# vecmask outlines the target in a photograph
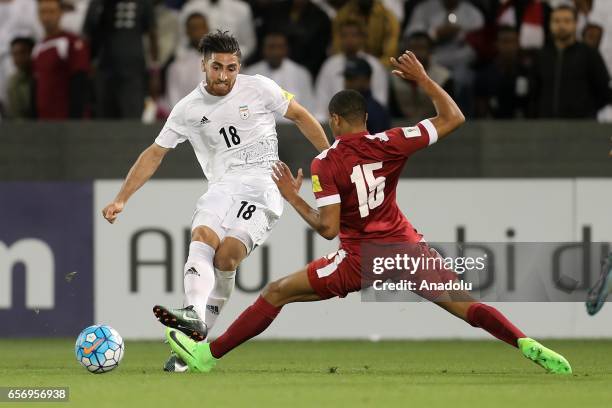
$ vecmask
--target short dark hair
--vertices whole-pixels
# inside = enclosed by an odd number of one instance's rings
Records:
[[[10,46],[11,48],[15,45],[20,44],[24,45],[30,49],[31,51],[34,47],[35,43],[33,39],[29,37],[17,37],[11,40]]]
[[[357,29],[361,34],[365,34],[364,31],[362,23],[358,20],[354,18],[349,18],[349,19],[342,21],[339,25],[339,32],[348,27],[348,28],[353,27]]]
[[[406,44],[411,40],[421,40],[419,39],[425,40],[428,44],[429,48],[433,48],[433,41],[429,34],[427,32],[423,31],[418,31],[411,33],[406,39]]]
[[[191,20],[195,18],[199,18],[204,20],[207,24],[208,22],[208,20],[204,14],[198,12],[194,12],[188,15],[188,16],[185,20],[185,24],[186,24]]]
[[[358,92],[354,90],[342,90],[334,95],[329,102],[328,110],[330,115],[335,114],[341,117],[350,123],[365,122],[367,109],[365,98]]]
[[[578,18],[578,14],[576,8],[568,4],[561,4],[553,9],[551,15],[556,12],[559,11],[565,10],[566,11],[570,11],[574,17],[575,22]]]
[[[519,35],[518,34],[518,32],[516,28],[512,26],[508,25],[502,25],[498,27],[497,32],[497,36],[504,33],[511,33]]]
[[[239,44],[235,37],[230,34],[229,31],[216,30],[218,31],[206,34],[201,40],[198,49],[201,54],[207,59],[213,53],[224,53],[235,54],[240,59],[242,55]]]

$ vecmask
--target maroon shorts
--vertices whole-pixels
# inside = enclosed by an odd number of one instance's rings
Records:
[[[343,246],[339,250],[325,257],[320,258],[308,264],[307,269],[309,282],[316,293],[323,299],[335,297],[344,297],[348,294],[372,286],[373,280],[380,277],[364,271],[360,249],[359,245]],[[438,268],[434,270],[430,269],[422,269],[413,274],[407,273],[391,273],[391,280],[405,279],[417,282],[424,280],[430,283],[440,283],[457,280],[457,274],[451,269]],[[413,292],[429,300],[434,300],[441,295],[442,291],[425,291],[415,290]],[[440,255],[430,249],[424,242],[419,249],[432,258]],[[410,253],[414,256],[414,246],[411,246]],[[384,276],[383,280],[389,278]]]

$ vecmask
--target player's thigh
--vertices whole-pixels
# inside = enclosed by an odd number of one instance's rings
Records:
[[[289,303],[298,302],[317,301],[322,299],[311,286],[307,268],[307,266],[299,271],[268,284],[261,295],[271,304],[278,307]]]
[[[224,218],[222,225],[226,231],[226,237],[230,237],[243,243],[246,249],[247,255],[256,247],[262,245],[267,239],[280,218],[283,208],[283,199],[275,186],[259,190],[251,189],[247,185],[245,189],[235,196],[231,207]]]
[[[248,255],[247,247],[243,241],[227,235],[216,249],[214,260],[214,266],[221,271],[235,271],[244,258]]]
[[[227,231],[222,225],[223,221],[232,205],[233,201],[231,197],[231,189],[227,186],[219,184],[210,184],[207,192],[198,199],[192,220],[192,240],[205,242],[217,249],[220,244],[223,240]]]

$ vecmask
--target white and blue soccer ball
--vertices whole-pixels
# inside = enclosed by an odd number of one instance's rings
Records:
[[[96,374],[108,372],[117,367],[122,360],[125,348],[123,340],[117,331],[109,326],[105,325],[93,325],[83,330],[78,337],[75,346],[75,352],[77,360],[89,371]]]

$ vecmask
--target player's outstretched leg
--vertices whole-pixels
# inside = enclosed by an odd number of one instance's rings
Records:
[[[315,301],[321,299],[311,287],[307,274],[308,270],[304,269],[293,274],[271,283],[265,288],[263,294],[235,320],[221,336],[209,344],[202,342],[198,343],[176,330],[170,329],[166,330],[166,336],[172,349],[189,367],[191,372],[208,372],[215,366],[216,361],[235,348],[264,331],[274,320],[284,305],[292,302]]]
[[[603,261],[601,274],[598,280],[589,291],[586,302],[586,308],[589,315],[594,315],[603,307],[608,295],[612,290],[612,253],[610,253],[607,258]]]
[[[563,356],[545,347],[536,341],[528,337],[519,329],[514,325],[500,312],[497,309],[485,304],[473,301],[465,301],[470,298],[466,293],[456,296],[464,300],[457,302],[434,302],[439,306],[458,317],[464,320],[472,326],[481,328],[488,332],[495,337],[519,349],[524,356],[541,366],[549,372],[560,374],[570,374],[572,371],[570,364]]]

